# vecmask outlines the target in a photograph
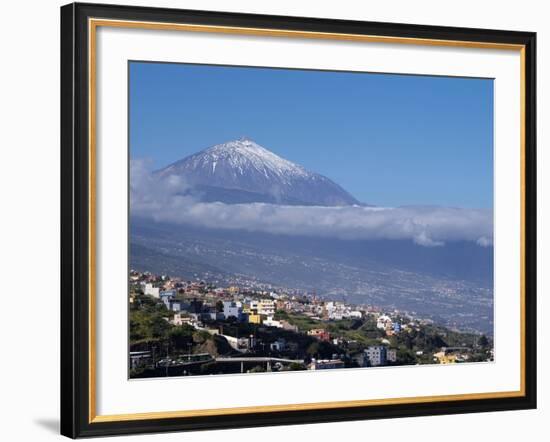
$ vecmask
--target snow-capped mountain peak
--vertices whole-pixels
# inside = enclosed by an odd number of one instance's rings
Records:
[[[301,166],[279,156],[247,137],[240,138],[216,145],[180,160],[159,171],[159,176],[182,175],[187,183],[207,194],[207,200],[219,200],[225,202],[252,202],[257,201],[290,204],[327,205],[349,205],[359,203],[342,188],[324,176],[308,171]]]
[[[277,155],[261,146],[248,137],[241,137],[239,139],[216,145],[206,150],[197,159],[197,166],[201,163],[211,163],[214,169],[219,161],[225,161],[241,173],[245,173],[246,169],[251,167],[264,174],[274,174],[282,179],[287,180],[294,176],[307,176],[308,172],[302,167]]]

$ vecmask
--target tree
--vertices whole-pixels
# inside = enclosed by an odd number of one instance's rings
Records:
[[[162,339],[166,339],[167,333],[171,326],[163,317],[159,316],[154,316],[151,320],[151,325],[150,329],[153,338]]]
[[[479,338],[478,343],[478,345],[483,348],[485,348],[489,346],[489,342],[488,338],[484,335],[483,335]]]
[[[307,349],[306,352],[309,356],[314,357],[318,354],[319,350],[319,342],[314,342],[310,344]]]
[[[289,318],[289,316],[287,312],[283,310],[277,310],[274,315],[274,319],[277,320],[288,320]]]
[[[198,330],[200,331],[194,331],[192,334],[192,338],[195,343],[200,345],[201,344],[202,344],[213,337],[206,331]]]
[[[312,357],[316,357],[326,359],[330,359],[334,353],[339,353],[339,348],[325,341],[316,341],[309,345],[306,351],[307,354]]]
[[[399,364],[406,365],[410,365],[415,363],[416,359],[412,352],[406,349],[402,348],[399,348],[397,352],[397,361]]]
[[[488,355],[482,352],[480,353],[475,353],[469,356],[468,362],[484,362],[488,360]]]
[[[188,345],[193,343],[192,335],[194,329],[187,325],[180,327],[174,327],[169,331],[168,336],[173,346],[176,350],[188,350]]]
[[[404,338],[400,339],[408,350],[412,350],[414,345],[414,339],[413,334],[414,333],[415,335],[417,333],[414,330],[412,334],[410,333],[405,334]]]
[[[147,338],[147,330],[142,326],[142,322],[132,312],[130,316],[130,341],[133,342],[142,340]]]

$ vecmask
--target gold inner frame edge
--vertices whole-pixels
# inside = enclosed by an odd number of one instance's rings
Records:
[[[526,336],[525,319],[526,308],[525,301],[525,133],[526,126],[525,117],[526,86],[525,75],[525,45],[501,43],[385,36],[272,29],[137,21],[88,18],[88,43],[89,143],[89,230],[88,234],[89,244],[89,359],[88,422],[93,423],[207,416],[234,415],[253,413],[269,413],[286,411],[315,410],[372,406],[467,400],[476,400],[520,397],[525,396],[525,340]],[[99,26],[108,27],[195,32],[316,39],[414,45],[506,50],[519,51],[520,57],[520,220],[520,391],[511,391],[394,398],[259,406],[136,413],[104,415],[96,415],[96,298],[96,286],[95,282],[96,266],[96,132],[96,31]]]

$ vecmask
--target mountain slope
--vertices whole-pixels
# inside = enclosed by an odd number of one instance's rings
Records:
[[[182,176],[191,188],[184,191],[194,194],[204,201],[219,201],[229,203],[254,202],[265,202],[281,204],[304,205],[339,206],[359,204],[357,200],[337,184],[325,176],[308,171],[303,167],[276,155],[248,138],[243,138],[214,146],[178,161],[156,172],[158,176],[165,177],[172,175]]]
[[[442,247],[421,247],[409,241],[358,241],[297,237],[166,224],[133,218],[130,228],[131,244],[130,266],[138,270],[172,274],[186,278],[207,280],[215,284],[262,288],[273,287],[312,292],[332,300],[344,299],[358,304],[367,303],[385,308],[406,310],[462,330],[476,330],[491,334],[493,325],[492,250],[465,242],[449,243]]]

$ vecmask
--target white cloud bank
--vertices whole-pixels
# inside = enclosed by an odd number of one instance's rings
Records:
[[[430,247],[443,245],[448,241],[472,241],[483,247],[491,246],[493,235],[493,209],[469,209],[429,206],[421,207],[399,207],[395,208],[350,206],[342,207],[298,206],[286,206],[261,203],[238,204],[204,203],[182,194],[188,187],[181,177],[171,176],[161,180],[150,174],[144,161],[131,161],[131,179],[130,206],[132,215],[149,218],[158,221],[214,228],[231,229],[278,234],[329,237],[344,239],[409,239],[420,245]]]

